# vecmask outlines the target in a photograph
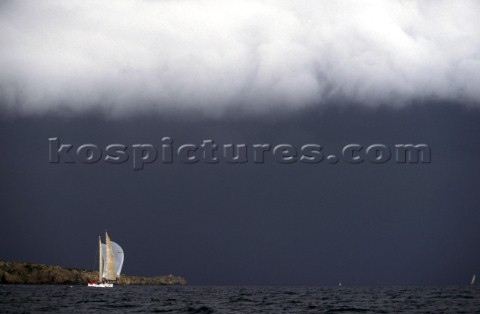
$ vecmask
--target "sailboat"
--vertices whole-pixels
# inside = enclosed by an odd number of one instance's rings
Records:
[[[474,285],[476,280],[476,275],[474,274],[471,280],[471,285]]]
[[[99,277],[97,282],[91,281],[88,284],[89,287],[113,287],[113,282],[117,280],[120,276],[123,264],[124,258],[124,254],[122,248],[116,243],[110,240],[108,233],[106,231],[105,236],[105,244],[101,243],[101,238],[99,235]]]

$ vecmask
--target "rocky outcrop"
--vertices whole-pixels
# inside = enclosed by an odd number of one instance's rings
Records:
[[[46,265],[16,262],[10,262],[0,261],[0,284],[67,284],[71,285],[78,284],[85,284],[91,280],[98,280],[98,272],[94,272],[85,270],[64,268],[57,266]],[[121,278],[115,283],[122,285],[182,285],[186,284],[186,280],[181,277],[171,275],[154,277],[127,276],[122,274]]]

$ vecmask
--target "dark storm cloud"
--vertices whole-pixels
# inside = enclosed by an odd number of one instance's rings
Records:
[[[454,100],[478,106],[480,99],[480,35],[480,3],[474,0],[448,1],[260,1],[135,1],[122,0],[113,2],[91,1],[5,1],[0,8],[0,100],[3,111],[21,114],[43,113],[66,109],[75,112],[98,108],[113,115],[121,115],[140,110],[194,109],[219,114],[228,108],[242,106],[246,112],[264,112],[274,107],[300,108],[340,101],[375,106],[381,104],[399,106],[423,99]]]
[[[0,258],[93,269],[98,234],[107,229],[112,239],[121,244],[126,256],[124,270],[126,274],[149,275],[172,274],[183,275],[193,284],[338,284],[373,284],[466,283],[478,269],[480,229],[479,193],[480,173],[479,155],[480,111],[435,103],[427,106],[408,107],[398,110],[386,107],[375,110],[359,107],[319,109],[315,108],[272,119],[259,117],[214,119],[173,119],[169,116],[132,117],[107,121],[93,114],[72,118],[52,117],[21,117],[0,122],[0,141],[5,149],[0,156],[0,200],[3,225],[0,229]],[[171,136],[176,144],[197,143],[206,138],[213,138],[218,143],[290,143],[298,147],[305,143],[320,143],[326,153],[336,152],[344,144],[354,142],[366,145],[379,142],[392,146],[397,143],[428,143],[432,148],[432,164],[350,164],[341,162],[337,164],[281,164],[277,163],[213,164],[154,163],[146,166],[144,171],[134,172],[129,165],[95,164],[53,164],[48,162],[48,137],[59,136],[63,142],[75,144],[94,143],[103,147],[110,143],[153,143],[160,146],[162,136]]]

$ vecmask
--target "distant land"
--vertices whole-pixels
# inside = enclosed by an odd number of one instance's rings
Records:
[[[98,272],[80,269],[64,268],[57,266],[19,262],[12,262],[0,261],[0,284],[60,284],[77,285],[86,284],[91,280],[98,280]],[[154,277],[129,276],[122,274],[115,284],[122,285],[184,285],[187,283],[185,279],[181,277],[171,275]]]

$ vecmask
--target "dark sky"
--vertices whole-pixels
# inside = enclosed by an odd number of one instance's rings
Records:
[[[192,284],[259,285],[293,284],[298,285],[361,284],[425,284],[466,283],[480,266],[480,111],[459,104],[429,103],[396,109],[341,106],[301,110],[287,114],[239,115],[233,110],[222,117],[210,118],[204,116],[167,114],[141,115],[112,119],[94,112],[68,117],[54,116],[13,116],[2,114],[0,122],[0,201],[1,207],[0,258],[81,268],[93,269],[98,236],[106,230],[125,250],[124,273],[139,275],[175,274],[183,276]],[[184,163],[162,164],[159,160],[140,171],[134,171],[130,162],[114,165],[103,162],[95,164],[53,164],[48,161],[48,137],[59,137],[62,143],[79,144],[93,143],[103,148],[112,143],[132,144],[149,143],[159,147],[164,136],[173,137],[175,147],[187,143],[199,144],[205,139],[213,139],[218,144],[288,143],[298,147],[311,143],[322,144],[325,153],[339,153],[344,144],[357,143],[366,146],[379,142],[390,147],[402,143],[428,144],[431,149],[431,164],[402,164],[391,161],[384,164],[360,163],[279,164],[269,156],[264,164]]]

